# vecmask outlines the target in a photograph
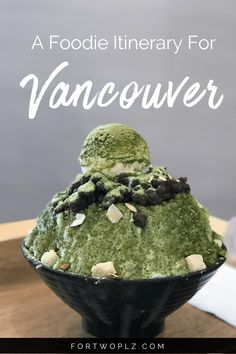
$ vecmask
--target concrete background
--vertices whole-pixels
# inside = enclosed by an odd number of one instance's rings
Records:
[[[123,122],[138,130],[149,143],[153,163],[168,166],[169,171],[177,176],[188,176],[192,189],[192,193],[214,214],[225,219],[235,215],[236,176],[235,159],[236,141],[235,96],[236,50],[235,46],[236,2],[227,0],[212,0],[204,1],[182,0],[112,1],[108,0],[92,1],[56,1],[2,0],[1,5],[0,21],[1,39],[1,71],[0,90],[1,104],[0,155],[0,185],[1,191],[0,222],[35,217],[50,199],[54,193],[65,188],[79,170],[76,160],[84,138],[91,129],[100,124],[111,122]],[[158,110],[152,109],[144,111],[137,102],[130,110],[122,110],[116,103],[105,109],[95,108],[87,112],[80,107],[60,108],[56,110],[49,109],[48,104],[49,92],[41,104],[35,120],[28,120],[27,115],[30,87],[23,89],[19,87],[20,80],[29,73],[36,73],[41,80],[45,80],[51,71],[64,60],[68,60],[71,66],[59,77],[72,85],[90,79],[94,81],[94,91],[100,88],[108,81],[114,81],[119,89],[134,79],[141,84],[174,81],[177,85],[187,74],[194,80],[206,85],[209,79],[213,79],[225,96],[223,103],[218,110],[210,110],[204,100],[193,108],[188,109],[178,102],[172,109],[164,107]],[[205,38],[217,38],[214,51],[184,50],[177,55],[169,52],[148,51],[142,52],[116,52],[109,50],[101,52],[77,51],[31,51],[31,47],[36,34],[40,35],[42,40],[47,40],[50,34],[56,34],[68,38],[82,38],[93,34],[110,39],[115,34],[124,34],[138,38],[185,38],[189,34],[197,34]]]

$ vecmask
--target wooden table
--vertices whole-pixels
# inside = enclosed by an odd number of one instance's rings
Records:
[[[0,314],[1,321],[0,332],[0,337],[90,337],[82,329],[80,316],[66,305],[41,281],[36,273],[29,266],[21,254],[21,242],[28,230],[32,229],[35,224],[35,220],[28,220],[18,222],[3,224],[0,225]],[[187,304],[181,308],[167,318],[165,330],[161,334],[162,337],[236,337],[236,329],[212,315],[205,313]],[[222,234],[223,234],[227,226],[226,222],[212,217],[211,222],[213,229]]]

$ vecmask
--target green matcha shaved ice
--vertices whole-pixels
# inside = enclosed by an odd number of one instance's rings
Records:
[[[190,188],[185,177],[174,178],[162,167],[154,167],[150,165],[148,148],[141,136],[127,126],[120,124],[108,124],[95,129],[90,133],[85,141],[80,157],[81,166],[86,168],[86,172],[79,174],[73,182],[64,191],[57,193],[37,219],[37,225],[25,239],[25,246],[32,257],[46,266],[59,271],[88,276],[105,273],[110,278],[140,279],[187,274],[192,271],[202,270],[216,263],[225,253],[220,236],[214,233],[211,229],[207,210],[190,194]]]
[[[90,171],[102,171],[111,169],[116,163],[121,164],[121,168],[127,165],[133,164],[135,170],[141,169],[150,164],[150,157],[148,147],[143,138],[136,132],[124,124],[107,124],[96,128],[88,135],[84,143],[79,159],[80,165]]]
[[[146,207],[136,205],[136,208],[147,216],[148,221],[145,229],[137,228],[132,222],[132,212],[123,204],[116,205],[123,214],[123,218],[116,224],[112,224],[106,216],[105,210],[97,208],[96,203],[89,206],[85,212],[86,217],[83,224],[75,228],[69,227],[75,217],[68,214],[59,214],[55,221],[52,216],[50,203],[45,211],[39,216],[36,227],[26,240],[26,245],[35,258],[40,260],[44,252],[52,249],[57,250],[59,259],[53,268],[60,270],[60,264],[67,263],[71,264],[69,271],[76,274],[90,275],[92,266],[100,262],[112,260],[119,276],[127,279],[150,278],[154,273],[162,276],[188,274],[185,257],[197,253],[202,255],[207,266],[214,264],[223,252],[213,240],[216,236],[212,232],[209,224],[207,211],[199,207],[197,201],[189,194],[179,194],[173,199],[160,205]]]

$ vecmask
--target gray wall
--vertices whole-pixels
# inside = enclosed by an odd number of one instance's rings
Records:
[[[235,214],[236,177],[235,158],[236,143],[235,138],[236,125],[235,112],[235,67],[236,57],[235,38],[236,2],[227,0],[203,1],[182,0],[112,1],[108,0],[92,1],[56,1],[2,0],[1,5],[0,23],[1,29],[1,70],[0,91],[1,95],[0,180],[1,191],[0,222],[35,217],[55,192],[64,188],[73,178],[79,169],[76,159],[86,134],[97,125],[112,122],[123,122],[138,130],[149,143],[153,163],[167,166],[174,175],[185,175],[189,177],[193,194],[217,216],[228,218]],[[130,110],[122,110],[116,103],[105,109],[95,108],[87,112],[80,108],[61,108],[53,111],[48,108],[48,97],[42,101],[36,120],[28,120],[27,115],[27,106],[30,91],[29,87],[24,89],[19,87],[20,80],[29,73],[34,72],[43,80],[63,60],[70,61],[70,67],[59,78],[74,84],[89,79],[93,80],[96,90],[109,81],[114,80],[120,88],[132,80],[142,83],[166,82],[170,79],[177,83],[189,74],[192,80],[206,84],[209,78],[213,78],[225,95],[224,102],[218,110],[209,110],[205,100],[192,109],[184,108],[183,104],[178,103],[171,109],[164,107],[158,110],[152,109],[144,111],[137,102]],[[198,34],[204,37],[212,37],[217,39],[215,50],[211,52],[184,51],[177,55],[166,52],[125,52],[115,53],[111,50],[102,52],[44,51],[30,51],[36,33],[46,40],[50,34],[58,34],[67,38],[84,37],[93,34],[110,39],[115,34],[125,34],[139,38],[146,37],[185,37],[189,34]]]

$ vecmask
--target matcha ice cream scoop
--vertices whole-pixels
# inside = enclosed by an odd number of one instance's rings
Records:
[[[162,167],[154,167],[150,165],[148,148],[141,136],[123,124],[110,124],[96,128],[90,133],[85,141],[80,157],[81,165],[87,171],[77,176],[75,181],[51,200],[45,210],[39,215],[35,229],[28,235],[25,241],[29,254],[46,266],[60,271],[88,276],[133,279],[142,279],[184,274],[204,269],[216,263],[225,254],[220,236],[211,231],[207,212],[190,193],[190,188],[185,177],[174,178]]]
[[[93,172],[102,171],[112,175],[114,175],[120,172],[130,172],[142,170],[146,166],[150,164],[150,159],[148,147],[143,138],[136,132],[124,124],[107,124],[96,128],[88,135],[84,143],[79,159],[83,171],[89,171]]]

